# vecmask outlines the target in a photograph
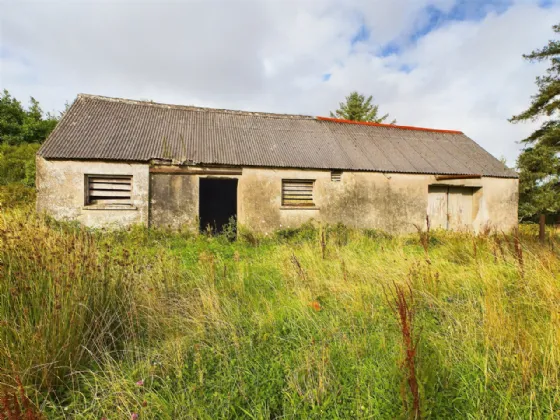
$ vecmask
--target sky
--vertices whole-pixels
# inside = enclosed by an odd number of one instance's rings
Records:
[[[525,109],[536,90],[535,77],[544,73],[547,64],[525,62],[521,55],[544,46],[553,36],[552,25],[560,22],[560,0],[168,0],[35,0],[0,0],[0,88],[6,89],[25,104],[31,95],[38,100],[45,111],[60,111],[80,93],[149,100],[158,102],[257,111],[327,116],[353,90],[374,98],[382,113],[388,113],[398,124],[461,130],[498,158],[505,157],[512,166],[521,148],[519,142],[534,130],[537,123],[510,124],[506,119]]]

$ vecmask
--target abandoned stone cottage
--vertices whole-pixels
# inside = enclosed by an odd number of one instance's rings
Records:
[[[507,231],[517,224],[518,179],[516,174],[461,132],[343,121],[328,118],[210,109],[83,95],[79,95],[37,155],[37,209],[59,219],[77,220],[90,227],[124,226],[134,224],[180,228],[204,229],[209,225],[219,229],[232,218],[249,229],[262,232],[297,226],[311,219],[325,223],[341,222],[352,227],[381,229],[391,232],[415,231],[415,225],[426,226],[426,214],[433,228],[480,230],[484,225]]]

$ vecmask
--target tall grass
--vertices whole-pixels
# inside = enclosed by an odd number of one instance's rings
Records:
[[[0,380],[4,386],[16,387],[15,379],[58,397],[66,390],[68,384],[73,382],[75,372],[109,354],[118,353],[128,343],[147,338],[151,333],[150,322],[154,320],[149,313],[160,308],[141,306],[143,287],[163,279],[149,269],[150,280],[144,280],[149,260],[135,258],[127,248],[113,246],[112,241],[105,242],[101,233],[91,232],[71,224],[60,224],[34,214],[31,209],[18,209],[2,214],[0,218],[0,273],[2,277],[0,284]]]
[[[350,230],[340,226],[287,230],[266,238],[240,229],[239,241],[141,229],[110,232],[89,231],[72,224],[59,224],[26,210],[7,210],[0,217],[0,255],[3,280],[0,285],[0,382],[16,389],[15,377],[20,377],[28,397],[48,418],[130,418],[135,412],[142,418],[404,418],[416,413],[409,394],[410,366],[403,343],[402,324],[385,292],[395,284],[415,296],[406,302],[414,318],[414,368],[421,416],[439,418],[552,418],[560,414],[560,279],[559,240],[552,237],[546,246],[539,246],[534,232],[522,229],[517,235],[491,234],[477,236],[431,231],[429,236],[390,237],[380,232]]]

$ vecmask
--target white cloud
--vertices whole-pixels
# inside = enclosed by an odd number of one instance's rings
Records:
[[[531,133],[532,125],[511,125],[506,119],[524,108],[534,90],[534,77],[543,72],[543,65],[533,65],[523,61],[520,55],[543,45],[552,35],[551,27],[560,18],[560,3],[543,10],[536,1],[514,0],[504,13],[505,3],[501,0],[485,5],[479,0],[473,8],[462,0],[334,0],[286,1],[274,0],[158,1],[154,0],[89,2],[81,1],[31,2],[3,2],[0,20],[0,85],[22,100],[33,94],[47,110],[60,109],[80,92],[198,105],[280,112],[327,115],[351,89],[374,95],[381,108],[403,124],[461,129],[496,156],[506,155],[512,163],[520,147],[515,143]],[[485,6],[485,15],[481,20],[439,22],[438,26],[414,43],[409,38],[419,29],[433,24],[431,12],[448,13],[455,7],[467,7],[466,16],[475,15]],[[370,37],[353,46],[349,43],[363,23],[368,27]],[[389,43],[400,46],[399,54],[381,58],[374,55]],[[329,81],[323,81],[323,74],[331,74]]]
[[[399,43],[407,36],[426,24],[429,16],[427,8],[431,8],[439,10],[443,12],[449,12],[456,3],[456,0],[400,0],[382,1],[358,0],[354,3],[356,8],[364,17],[364,21],[371,30],[376,43],[383,45],[395,40]]]

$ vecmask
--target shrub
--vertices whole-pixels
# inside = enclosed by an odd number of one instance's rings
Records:
[[[36,194],[35,189],[18,183],[12,183],[5,186],[0,186],[0,209],[4,209],[23,206],[32,204],[35,202]]]
[[[7,185],[13,183],[19,183],[28,186],[35,186],[35,157],[40,145],[33,143],[31,144],[24,144],[16,146],[4,145],[0,145],[0,185]]]
[[[384,231],[377,229],[364,229],[362,230],[365,236],[370,239],[389,239],[393,236],[388,233]]]
[[[348,242],[350,234],[350,230],[347,226],[342,223],[338,223],[336,224],[327,226],[327,233],[328,239],[334,241],[334,243],[340,246],[346,245]]]
[[[313,221],[309,221],[296,228],[287,228],[281,229],[275,232],[276,238],[281,241],[293,241],[298,242],[314,240],[318,237],[319,230],[315,225]]]

